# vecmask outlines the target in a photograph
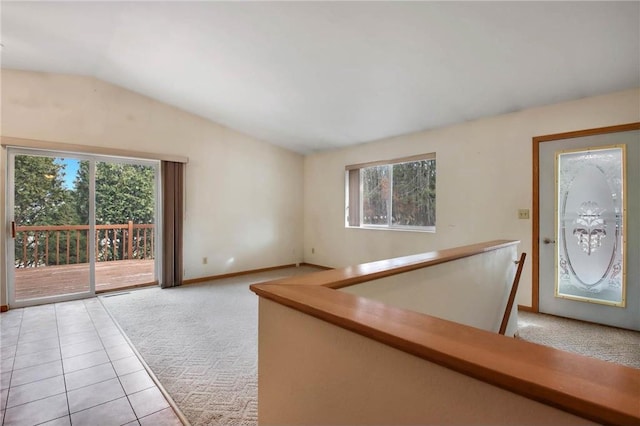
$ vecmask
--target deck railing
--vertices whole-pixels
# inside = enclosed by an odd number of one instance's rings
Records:
[[[39,226],[16,226],[15,231],[15,268],[22,268],[85,263],[89,263],[89,225],[43,225]],[[97,262],[133,259],[154,259],[154,224],[135,224],[130,220],[127,224],[96,225],[95,246],[95,257]]]

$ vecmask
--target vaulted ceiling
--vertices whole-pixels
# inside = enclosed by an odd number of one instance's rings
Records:
[[[167,2],[1,2],[2,67],[93,76],[175,106],[269,142],[303,153],[330,149],[547,104],[640,86],[640,2]]]

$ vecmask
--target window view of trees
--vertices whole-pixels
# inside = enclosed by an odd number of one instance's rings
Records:
[[[363,210],[362,225],[376,225],[422,227],[435,227],[436,187],[436,170],[435,159],[424,160],[362,168],[360,174],[362,185],[362,202]]]
[[[397,164],[393,165],[393,190],[392,213],[392,224],[408,226],[435,226],[436,177],[435,160],[425,160],[414,162]]]
[[[361,170],[361,175],[363,191],[363,195],[362,199],[363,205],[363,224],[374,225],[384,225],[388,223],[388,206],[390,186],[389,171],[390,166],[385,165],[366,168]]]
[[[15,241],[16,267],[27,267],[62,264],[87,263],[89,258],[88,236],[89,212],[89,161],[78,161],[74,176],[67,176],[68,161],[62,158],[16,155],[14,177],[15,192],[14,203],[14,219],[18,227],[38,227],[18,232]],[[116,163],[97,162],[95,179],[96,193],[96,225],[124,225],[120,227],[97,228],[96,253],[98,260],[115,260],[133,257],[138,258],[153,258],[153,225],[155,208],[154,167]]]
[[[64,185],[65,171],[65,166],[49,157],[40,157],[19,155],[15,157],[15,200],[14,204],[15,220],[19,225],[53,225],[74,224],[78,223],[75,214],[74,202],[72,192],[66,189]]]
[[[96,167],[96,225],[126,223],[130,220],[136,223],[153,223],[154,215],[154,172],[153,168],[146,166],[115,163],[97,162]],[[83,223],[88,223],[89,171],[89,162],[81,162],[74,184],[73,192],[74,204],[78,216]]]

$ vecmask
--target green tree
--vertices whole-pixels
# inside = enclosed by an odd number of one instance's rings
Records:
[[[25,155],[16,155],[14,166],[14,220],[18,226],[57,225],[77,224],[76,210],[74,206],[72,193],[64,187],[65,165],[56,158]],[[17,267],[27,267],[55,262],[55,257],[46,258],[45,253],[55,253],[56,248],[54,239],[49,239],[51,233],[31,230],[19,232],[16,236],[15,243],[15,258]],[[75,253],[77,239],[71,239],[69,243],[71,252]],[[62,253],[64,262],[74,262],[68,259],[69,253]]]
[[[147,166],[116,163],[96,162],[95,189],[95,225],[126,224],[130,221],[134,224],[154,224],[155,202],[155,191],[154,186],[155,172],[153,168]],[[98,260],[111,260],[124,258],[130,243],[133,257],[153,257],[152,232],[138,229],[130,234],[128,230],[97,230],[97,246]],[[74,184],[75,207],[78,215],[84,222],[89,220],[89,163],[80,165]]]
[[[385,225],[389,223],[389,211],[391,211],[391,224],[402,226],[435,226],[436,200],[436,167],[435,160],[422,160],[411,162],[369,167],[361,169],[363,219],[361,223],[373,225]]]
[[[73,198],[71,192],[64,187],[65,165],[56,161],[53,157],[41,157],[26,155],[16,155],[15,160],[15,173],[14,177],[15,187],[14,215],[16,223],[20,226],[45,225],[62,225],[75,223],[75,209],[73,205]]]
[[[73,190],[74,205],[78,218],[84,223],[89,223],[89,161],[81,161],[79,165],[76,176],[74,180],[74,192]]]
[[[375,166],[361,169],[361,177],[363,184],[363,223],[375,225],[380,224],[387,224],[388,220],[388,203],[390,187],[389,176],[389,165]]]
[[[392,218],[394,224],[414,226],[435,226],[436,180],[436,167],[435,160],[423,160],[414,162],[395,164],[393,168],[393,187]]]
[[[155,200],[154,183],[154,169],[148,166],[98,162],[96,166],[96,224],[123,224],[129,221],[139,224],[154,223]],[[89,167],[88,162],[81,162],[74,184],[75,205],[78,216],[84,221],[88,223],[89,213]]]
[[[80,161],[72,190],[65,187],[66,166],[62,158],[17,155],[15,159],[15,220],[18,226],[55,225],[89,225],[89,161]],[[154,180],[156,170],[147,166],[96,162],[96,225],[126,224],[130,221],[136,224],[150,224],[154,222],[155,202]],[[79,229],[70,229],[51,231],[21,230],[15,241],[16,267],[26,267],[48,264],[84,263],[89,259],[88,229]],[[99,260],[111,260],[125,258],[125,249],[133,250],[132,257],[153,257],[153,233],[148,229],[136,229],[134,233],[121,229],[99,230],[96,239]]]

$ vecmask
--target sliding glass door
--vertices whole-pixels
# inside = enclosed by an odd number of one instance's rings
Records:
[[[158,168],[151,163],[133,162],[119,159],[96,162],[95,194],[96,204],[96,291],[105,291],[120,288],[140,285],[156,281],[155,269],[156,249],[156,187]]]
[[[84,155],[80,154],[10,148],[8,152],[7,209],[11,223],[11,233],[8,237],[6,262],[9,273],[9,303],[13,306],[24,306],[91,296],[98,292],[156,282],[158,231],[157,227],[159,164],[154,161]]]
[[[89,217],[80,218],[74,207],[79,203],[86,204],[86,209],[90,209],[88,198],[76,200],[65,161],[75,167],[82,165],[88,169],[89,161],[72,157],[64,158],[44,153],[28,153],[19,151],[10,154],[12,184],[9,189],[10,214],[13,213],[10,241],[14,246],[8,252],[13,268],[6,268],[13,272],[13,304],[31,300],[48,299],[56,300],[63,296],[84,296],[92,293],[90,256],[91,248]]]

